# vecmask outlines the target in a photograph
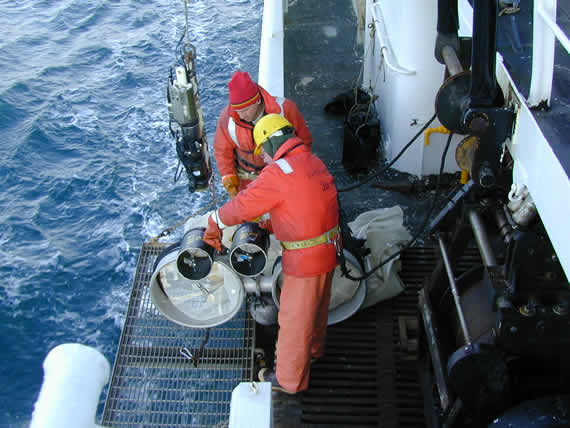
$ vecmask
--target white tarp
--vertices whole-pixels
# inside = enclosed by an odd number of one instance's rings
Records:
[[[400,206],[395,206],[388,208],[384,208],[368,211],[361,214],[349,225],[355,238],[366,239],[365,246],[371,250],[370,254],[365,257],[365,268],[367,272],[392,255],[411,239],[411,235],[403,226],[403,212]],[[396,296],[404,289],[404,285],[399,276],[399,272],[401,268],[401,263],[398,255],[367,278],[367,294],[362,309],[379,302]]]

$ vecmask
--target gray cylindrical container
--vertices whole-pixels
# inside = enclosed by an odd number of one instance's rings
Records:
[[[210,246],[203,241],[203,236],[206,228],[193,228],[186,232],[181,242],[177,260],[177,267],[179,272],[186,278],[192,280],[199,280],[205,278],[210,272],[212,267],[213,261],[214,248]]]
[[[237,229],[233,235],[232,244],[229,254],[230,265],[237,273],[243,276],[250,277],[260,274],[265,268],[267,261],[267,251],[269,247],[269,236],[266,230],[259,227],[257,223],[251,222],[241,224]]]
[[[248,304],[249,311],[253,319],[259,324],[268,326],[273,325],[277,323],[277,314],[278,310],[271,296],[269,295],[263,295],[259,296],[254,296],[250,300]]]

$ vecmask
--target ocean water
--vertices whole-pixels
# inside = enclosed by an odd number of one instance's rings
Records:
[[[173,180],[178,163],[172,138],[169,133],[165,91],[169,69],[180,58],[176,48],[185,27],[184,0],[0,0],[0,183],[0,331],[0,427],[28,427],[43,378],[42,360],[58,344],[74,342],[96,347],[113,364],[141,244],[211,201],[208,193],[188,194],[185,176],[175,184]],[[196,66],[207,135],[211,146],[218,113],[227,101],[227,82],[235,70],[242,69],[256,77],[263,0],[197,0],[188,2],[188,35],[197,50]],[[218,195],[222,191],[216,174]]]

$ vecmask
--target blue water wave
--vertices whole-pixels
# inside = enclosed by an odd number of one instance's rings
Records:
[[[0,274],[0,322],[3,328],[0,343],[2,389],[0,393],[0,427],[27,427],[42,383],[42,363],[49,350],[62,343],[77,342],[96,347],[113,363],[141,244],[210,202],[207,194],[188,195],[186,181],[172,182],[178,162],[169,130],[165,90],[169,69],[177,60],[176,46],[184,29],[184,1],[157,0],[84,2],[79,0],[22,0],[0,2],[0,27],[2,31],[0,66],[4,74],[0,82]],[[218,113],[227,101],[227,81],[238,67],[256,76],[263,0],[195,0],[189,3],[189,38],[198,51],[196,64],[207,133],[211,145]]]

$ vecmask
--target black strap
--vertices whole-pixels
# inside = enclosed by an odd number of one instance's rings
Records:
[[[200,359],[204,351],[204,348],[209,339],[210,333],[210,328],[207,328],[206,331],[205,336],[200,346],[199,350],[195,353],[193,358],[192,358],[194,366],[195,367],[197,367]]]
[[[242,166],[248,167],[255,170],[256,172],[260,172],[263,168],[263,166],[257,166],[247,161],[241,157],[240,157],[238,153],[236,151],[236,160],[239,166],[240,163],[244,165]]]
[[[236,147],[236,156],[237,154],[237,150],[238,150],[244,153],[249,154],[254,154],[254,150],[245,150],[239,147]]]

